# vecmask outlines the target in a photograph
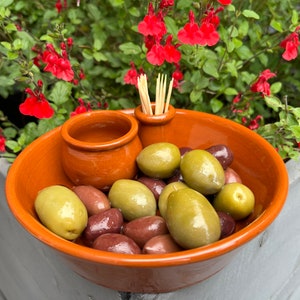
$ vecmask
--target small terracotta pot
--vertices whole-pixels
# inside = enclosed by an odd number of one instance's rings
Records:
[[[61,129],[61,135],[63,139],[61,160],[63,168],[66,174],[75,185],[92,185],[100,189],[105,190],[109,189],[113,182],[122,178],[133,178],[137,172],[137,168],[135,160],[142,147],[141,141],[138,136],[138,124],[134,117],[117,111],[110,111],[100,110],[81,114],[73,117],[64,123]]]
[[[142,110],[142,105],[135,107],[134,114],[136,118],[140,123],[139,131],[139,135],[142,141],[143,147],[158,142],[170,142],[173,134],[174,128],[172,122],[175,116],[176,111],[174,107],[170,104],[168,110],[165,114],[153,115],[145,114]],[[153,111],[155,107],[155,103],[151,103],[152,109]]]

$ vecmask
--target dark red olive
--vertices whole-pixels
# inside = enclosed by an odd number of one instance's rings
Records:
[[[107,233],[119,233],[123,224],[123,218],[122,214],[118,208],[112,208],[107,210],[91,216],[88,218],[88,222],[86,227],[83,233],[83,237],[84,241],[88,244],[92,243],[98,236]]]
[[[165,220],[160,216],[145,216],[133,220],[129,222],[123,226],[123,234],[131,238],[135,241],[138,246],[143,247],[145,243],[153,237],[158,235],[167,234],[168,232],[167,226]]]
[[[142,176],[137,179],[137,180],[147,186],[152,192],[156,200],[158,201],[158,199],[163,189],[166,185],[166,183],[162,180],[149,177],[145,176]]]
[[[235,230],[236,226],[236,223],[234,219],[228,214],[224,212],[220,211],[218,211],[217,214],[218,214],[221,226],[221,234],[220,239],[230,236]]]
[[[237,173],[236,171],[229,167],[228,166],[224,172],[225,174],[225,184],[236,182],[242,183],[242,181],[240,177]]]
[[[130,254],[141,254],[141,250],[137,244],[130,238],[122,234],[116,233],[105,233],[107,234],[100,235],[94,242],[92,246],[95,249],[111,252],[117,253]]]
[[[179,150],[182,157],[185,153],[186,153],[192,150],[192,148],[190,147],[180,147]]]
[[[223,144],[218,144],[205,149],[205,150],[211,153],[214,157],[218,159],[224,170],[229,166],[230,166],[233,160],[233,153],[229,147]]]
[[[172,176],[166,180],[167,184],[172,183],[170,182],[175,182],[179,181],[183,182],[184,181],[180,169],[176,169],[173,175],[174,176]]]

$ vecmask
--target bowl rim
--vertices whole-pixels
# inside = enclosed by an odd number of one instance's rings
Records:
[[[14,182],[13,174],[18,171],[22,163],[22,159],[31,152],[31,147],[41,143],[50,136],[54,134],[59,134],[61,126],[51,130],[38,138],[28,147],[22,151],[10,167],[7,175],[5,189],[8,206],[15,217],[29,233],[42,242],[50,247],[67,255],[72,256],[95,263],[119,266],[142,267],[165,267],[197,262],[214,258],[222,255],[235,249],[251,240],[265,230],[275,219],[280,212],[285,202],[288,191],[288,187],[289,181],[286,167],[282,159],[272,145],[259,135],[247,128],[233,121],[214,115],[202,112],[180,109],[176,109],[176,114],[184,114],[187,112],[217,121],[221,119],[224,124],[235,128],[250,135],[254,141],[259,141],[269,152],[272,158],[276,163],[275,165],[282,178],[282,184],[269,206],[259,217],[242,229],[226,238],[205,246],[188,250],[166,254],[139,254],[135,255],[111,253],[94,249],[68,241],[54,234],[40,223],[21,206],[16,200],[16,195],[13,188]],[[132,109],[122,110],[123,113],[130,114],[134,113]]]

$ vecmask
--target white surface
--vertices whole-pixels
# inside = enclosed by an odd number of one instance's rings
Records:
[[[206,281],[194,286],[171,293],[161,294],[122,294],[91,283],[80,277],[62,265],[58,257],[45,251],[46,246],[28,234],[12,216],[6,204],[4,188],[7,165],[0,159],[0,295],[0,299],[17,300],[113,300],[122,298],[128,300],[199,300],[265,300],[269,299],[276,300],[300,300],[300,294],[300,189],[300,164],[293,161],[287,163],[290,181],[289,194],[285,205],[279,216],[267,230],[255,239],[243,247],[234,260],[220,272]]]

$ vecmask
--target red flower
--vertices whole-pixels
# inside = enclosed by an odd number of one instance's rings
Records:
[[[205,45],[212,46],[218,43],[219,39],[220,38],[218,33],[215,28],[215,26],[211,23],[204,22],[200,27],[199,30],[201,34],[201,38],[199,42],[199,44],[204,46]]]
[[[147,52],[146,57],[149,63],[153,65],[157,65],[159,66],[163,64],[165,60],[165,51],[163,46],[157,42],[156,43],[156,44],[152,46],[151,50]]]
[[[71,112],[70,116],[72,117],[79,114],[86,112],[91,111],[90,105],[88,103],[86,106],[83,100],[84,99],[79,98],[78,100],[79,104],[75,109],[73,112]]]
[[[5,146],[6,140],[4,136],[0,133],[0,152],[5,152],[6,151]]]
[[[216,0],[222,5],[230,5],[232,1],[230,0]]]
[[[254,130],[258,129],[260,125],[259,122],[262,118],[262,116],[261,115],[257,115],[254,119],[250,120],[248,127],[249,129]]]
[[[241,99],[242,95],[241,93],[238,93],[238,95],[236,95],[232,101],[232,103],[233,103],[236,104],[234,103],[239,103]]]
[[[194,12],[192,11],[190,11],[189,16],[189,23],[186,24],[183,28],[178,31],[178,38],[182,43],[187,44],[193,45],[198,44],[201,42],[201,38],[202,38],[201,34],[199,30],[199,27],[197,23],[195,23],[195,19]]]
[[[33,91],[29,88],[28,88],[24,91],[31,96],[25,99],[25,100],[19,107],[20,112],[25,115],[33,116],[39,119],[47,118],[51,118],[53,116],[54,112],[53,108],[51,107],[49,103],[46,99],[42,92],[38,91],[40,90]]]
[[[182,72],[181,72],[178,64],[176,67],[176,70],[172,73],[173,83],[173,87],[179,89],[180,87],[180,83],[181,85],[180,81],[183,80],[184,77]]]
[[[145,36],[144,40],[145,46],[149,52],[153,46],[156,42],[155,37],[148,35],[149,36]]]
[[[64,5],[62,5],[61,0],[57,0],[55,6],[57,10],[58,13],[60,13],[63,8],[66,9],[67,7],[67,0],[64,0]]]
[[[166,8],[172,6],[174,6],[174,0],[161,0],[159,7],[161,9]]]
[[[56,8],[58,13],[60,13],[62,9],[62,5],[61,0],[57,0],[56,4],[55,5]]]
[[[205,15],[203,19],[201,21],[202,25],[204,23],[209,23],[213,24],[216,29],[219,26],[220,20],[216,13],[218,13],[224,10],[224,8],[222,7],[220,7],[215,10],[214,7],[210,6],[212,7],[208,7],[205,13]]]
[[[149,36],[148,35],[157,37],[161,39],[163,35],[167,32],[165,24],[162,19],[162,15],[155,16],[154,11],[152,3],[150,3],[148,9],[148,13],[144,18],[138,25],[138,31],[145,36]]]
[[[59,79],[62,79],[66,81],[72,81],[74,77],[74,72],[72,69],[70,61],[68,60],[66,56],[67,56],[65,51],[63,51],[62,50],[63,56],[59,55],[54,48],[52,44],[48,44],[47,46],[47,50],[45,50],[42,56],[42,59],[45,64],[46,62],[46,68],[45,66],[44,71],[46,71],[50,72],[56,77]]]
[[[131,69],[128,70],[124,77],[124,82],[127,84],[135,85],[137,89],[138,87],[137,82],[138,84],[138,79],[139,75],[133,62],[131,62],[130,65],[131,65]]]
[[[294,59],[297,58],[298,54],[298,46],[300,45],[298,33],[296,32],[294,32],[289,35],[280,43],[280,47],[284,48],[285,50],[282,56],[285,60],[289,61]]]
[[[271,72],[269,69],[265,69],[259,76],[259,77],[256,82],[252,84],[251,89],[252,92],[260,92],[264,95],[265,95],[269,96],[271,92],[270,89],[270,85],[267,80],[268,80],[273,77],[277,75],[276,74]]]
[[[164,47],[165,56],[165,60],[170,63],[177,63],[179,62],[181,58],[181,54],[179,50],[177,50],[177,47],[171,44],[172,40],[172,35],[170,35],[167,37],[166,44]]]

